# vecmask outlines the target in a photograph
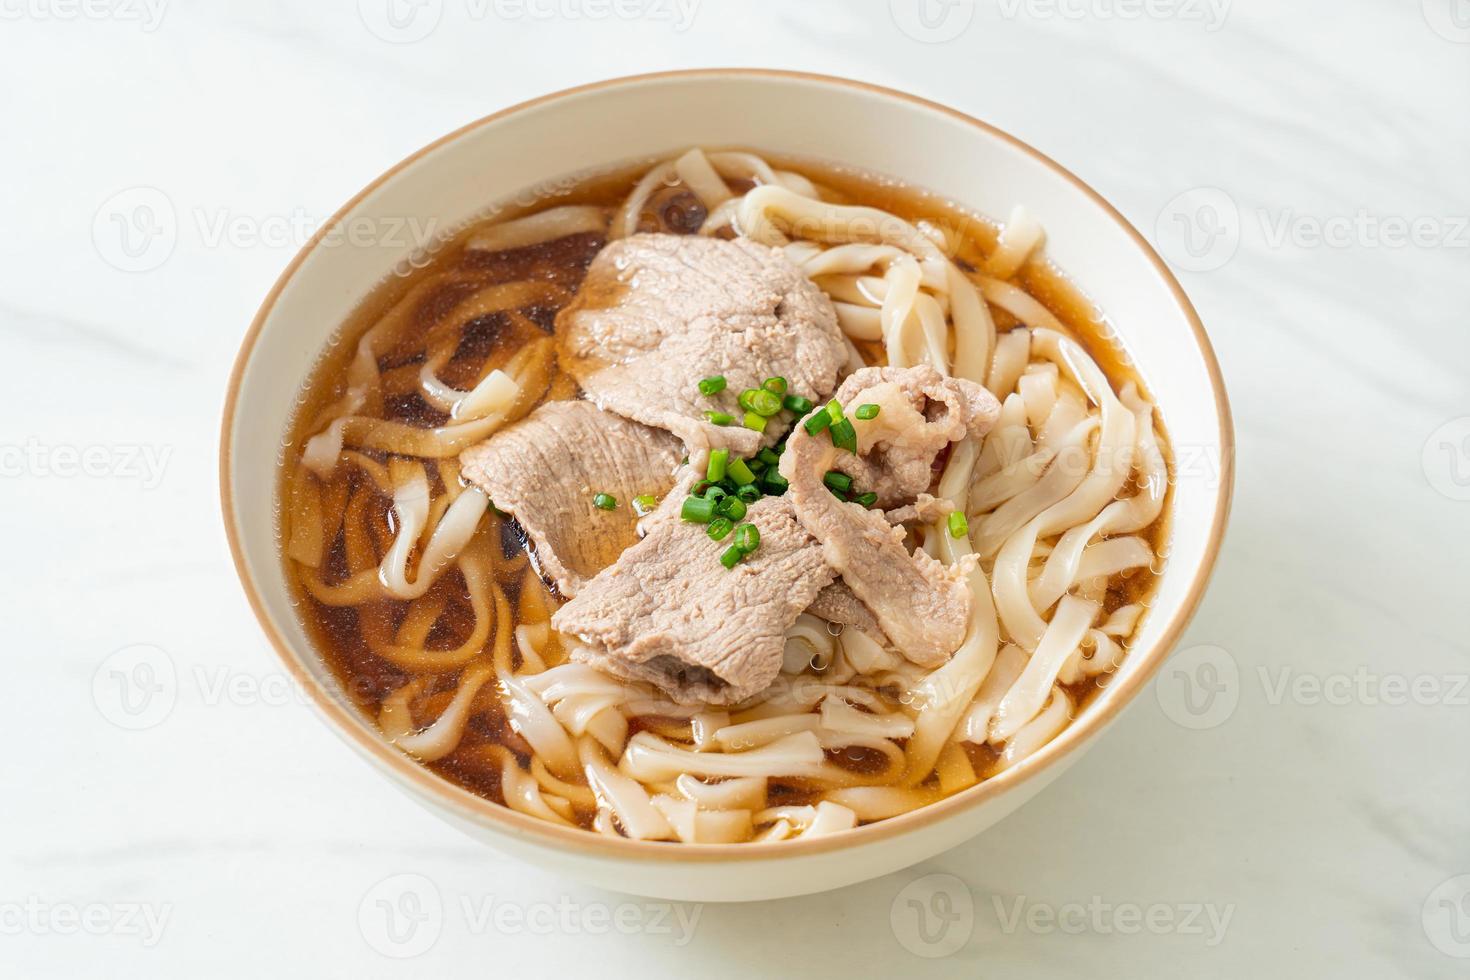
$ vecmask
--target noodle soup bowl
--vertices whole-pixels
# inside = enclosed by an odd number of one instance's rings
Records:
[[[1059,776],[1150,681],[1201,600],[1224,533],[1232,481],[1232,433],[1223,381],[1201,324],[1175,279],[1141,236],[1094,191],[1042,154],[980,121],[908,95],[842,79],[753,70],[709,70],[618,79],[555,94],[489,116],[425,148],[391,169],[345,206],[293,261],[270,293],[246,336],[230,382],[221,443],[221,488],[227,537],[247,596],[273,646],[332,727],[396,786],[472,836],[505,852],[610,889],[686,900],[750,900],[812,893],[872,878],[932,857],[998,822]],[[548,824],[481,798],[437,776],[395,748],[356,710],[311,642],[299,618],[282,558],[276,502],[280,449],[302,386],[337,329],[378,283],[423,261],[423,242],[404,228],[451,232],[485,215],[487,206],[553,190],[557,178],[666,155],[691,145],[736,146],[848,165],[934,192],[982,214],[1002,217],[1022,203],[1047,230],[1046,255],[1100,308],[1155,399],[1176,458],[1168,531],[1168,557],[1154,595],[1122,665],[1065,730],[1033,755],[976,786],[914,811],[829,836],[754,844],[688,845],[627,840]]]

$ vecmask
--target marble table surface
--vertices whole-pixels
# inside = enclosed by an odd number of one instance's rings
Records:
[[[786,3],[713,0],[253,0],[0,0],[0,337],[8,367],[0,396],[7,716],[20,735],[0,756],[0,975],[19,977],[578,975],[1010,977],[1208,976],[1463,977],[1470,971],[1470,325],[1470,4],[1456,0],[944,0]],[[591,889],[485,850],[390,790],[289,689],[243,598],[226,551],[216,498],[216,429],[230,360],[259,300],[315,224],[390,164],[458,125],[530,96],[600,78],[657,69],[735,64],[797,68],[876,81],[946,102],[1017,134],[1076,170],[1160,245],[1208,324],[1233,395],[1239,438],[1236,508],[1215,580],[1178,656],[1235,667],[1226,702],[1205,727],[1181,725],[1176,695],[1152,690],[1058,783],[989,833],[916,868],[841,891],[774,903],[675,907]],[[151,677],[116,670],[123,662],[163,666]],[[166,211],[170,248],[149,245]],[[378,913],[406,912],[410,939]],[[167,698],[139,700],[172,671]]]

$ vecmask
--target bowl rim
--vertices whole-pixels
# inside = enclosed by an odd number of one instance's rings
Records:
[[[673,70],[622,76],[571,87],[526,100],[477,119],[423,146],[375,178],[333,214],[291,260],[266,295],[241,343],[229,378],[221,425],[219,456],[220,497],[227,540],[236,572],[257,621],[295,682],[303,687],[336,732],[410,789],[451,809],[463,820],[502,832],[522,842],[560,850],[571,849],[604,859],[673,861],[698,864],[798,857],[872,845],[928,827],[1004,794],[1063,762],[1118,716],[1157,672],[1196,612],[1215,567],[1228,520],[1234,488],[1234,427],[1222,372],[1200,318],[1169,267],[1136,228],[1098,192],[1066,168],[1015,136],[951,107],[902,91],[844,77],[792,70],[734,67]],[[297,659],[285,637],[274,628],[245,559],[233,498],[232,443],[240,384],[265,323],[287,284],[329,231],[374,190],[424,156],[484,126],[524,110],[575,95],[632,84],[697,78],[752,78],[814,83],[897,99],[949,116],[1013,147],[1077,188],[1130,238],[1164,282],[1191,329],[1208,374],[1220,427],[1220,489],[1203,556],[1179,605],[1152,648],[1133,655],[1144,660],[1103,708],[1077,719],[1045,746],[1010,769],[953,795],[908,812],[833,835],[785,841],[731,844],[674,844],[612,837],[542,821],[476,795],[441,777],[376,735],[353,709],[330,696]]]

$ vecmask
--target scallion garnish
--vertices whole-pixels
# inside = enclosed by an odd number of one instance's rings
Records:
[[[728,491],[721,485],[711,485],[706,488],[700,496],[717,502],[728,495]]]
[[[734,421],[734,417],[724,412],[712,411],[705,411],[704,415],[710,423],[719,426],[726,426],[731,425]]]
[[[743,460],[736,459],[729,462],[727,469],[728,474],[740,487],[754,482],[755,476]]]
[[[968,524],[966,516],[964,512],[957,510],[950,513],[947,519],[948,529],[951,537],[958,539],[963,538],[968,534]]]
[[[877,501],[877,496],[876,492],[869,491],[852,498],[852,501],[858,503],[866,508],[871,508]]]
[[[711,396],[725,389],[727,382],[725,376],[713,376],[698,381],[698,389],[704,395]]]
[[[774,416],[781,410],[782,404],[781,398],[776,394],[764,389],[748,389],[740,395],[740,405],[747,410],[768,418]]]
[[[832,399],[824,408],[830,420],[834,424],[844,418],[843,410],[841,405],[836,399]]]
[[[724,447],[710,451],[705,478],[712,482],[717,482],[725,478],[729,454],[729,450]]]
[[[695,496],[686,498],[681,508],[681,518],[686,521],[704,524],[709,523],[715,513],[716,501],[711,499]]]
[[[833,419],[825,409],[814,413],[804,421],[803,426],[806,432],[812,436],[816,436],[831,425]]]
[[[593,499],[594,506],[600,509],[607,510],[614,510],[617,506],[617,500],[615,496],[605,493],[597,493]]]
[[[762,482],[767,492],[773,495],[779,495],[784,493],[789,486],[788,482],[781,476],[777,470],[772,469],[763,474]]]
[[[872,403],[868,403],[859,406],[855,411],[855,417],[861,420],[870,420],[877,417],[880,412],[880,406]]]
[[[754,524],[747,523],[739,526],[735,529],[734,546],[746,554],[753,552],[758,548],[760,541],[760,532]]]
[[[743,423],[745,427],[753,430],[757,432],[764,432],[767,424],[767,418],[753,411],[746,411],[744,415]]]
[[[735,493],[736,497],[747,505],[752,504],[762,496],[761,492],[753,483],[738,487]]]
[[[757,454],[756,458],[763,462],[768,466],[774,466],[779,464],[780,458],[776,452],[769,448],[763,448]]]
[[[717,516],[710,521],[706,533],[713,540],[717,541],[721,540],[729,534],[733,529],[734,525],[731,519]]]
[[[823,476],[823,481],[829,488],[840,491],[845,492],[849,491],[852,487],[852,476],[838,471],[833,470],[828,472]]]
[[[830,428],[830,433],[833,445],[840,449],[844,449],[853,453],[857,453],[857,442],[856,433],[851,421],[845,418],[833,423]]]
[[[722,553],[719,559],[720,563],[727,569],[731,569],[740,562],[745,555],[738,546],[733,545]]]
[[[719,501],[716,508],[717,513],[734,521],[738,521],[746,517],[747,505],[737,496],[727,496]]]
[[[654,495],[648,494],[643,494],[635,497],[632,502],[636,514],[641,517],[646,515],[656,509],[658,501]]]
[[[778,396],[784,396],[788,388],[788,381],[783,377],[777,376],[768,378],[761,384],[764,389]]]
[[[803,415],[810,411],[815,406],[811,400],[801,396],[793,395],[786,395],[783,400],[783,406],[787,409],[798,415]]]

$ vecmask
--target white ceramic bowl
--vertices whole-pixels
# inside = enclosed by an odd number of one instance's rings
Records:
[[[1164,263],[1110,205],[1057,164],[1004,133],[938,104],[852,81],[782,72],[711,70],[618,79],[550,95],[489,116],[421,150],[382,176],[344,207],[282,274],[248,331],[231,378],[221,443],[221,489],[227,532],[241,581],[266,633],[297,681],[310,691],[329,724],[398,786],[476,838],[505,851],[611,889],[675,899],[746,900],[812,893],[879,876],[928,858],[987,828],[1028,800],[1072,763],[1153,675],[1200,601],[1223,535],[1232,483],[1232,433],[1223,382],[1200,321]],[[1047,228],[1047,253],[1107,314],[1155,396],[1178,458],[1191,464],[1174,486],[1171,553],[1153,605],[1126,661],[1103,693],[1054,742],[1002,775],[921,810],[836,836],[771,844],[687,846],[618,840],[553,826],[485,801],[437,777],[389,745],[350,705],[314,651],[292,608],[275,532],[276,457],[299,389],[332,331],[394,266],[408,259],[413,241],[356,248],[322,236],[366,220],[381,228],[401,216],[431,217],[444,230],[549,178],[695,145],[736,145],[823,158],[902,178],[992,216],[1005,216],[1016,203],[1024,203]]]

